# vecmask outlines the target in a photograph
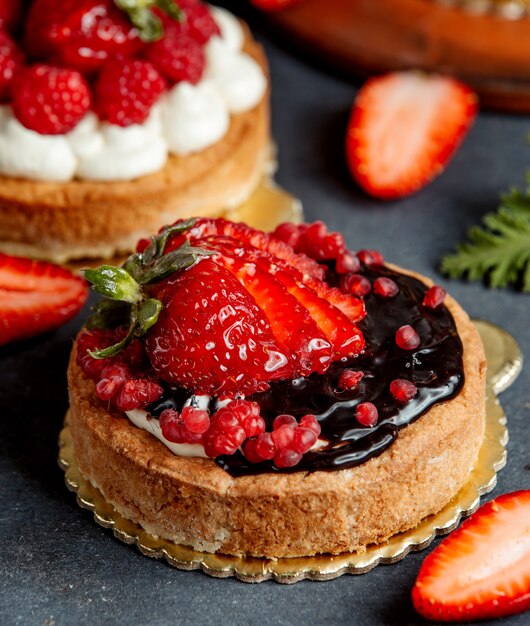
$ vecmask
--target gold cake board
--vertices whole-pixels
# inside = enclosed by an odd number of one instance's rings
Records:
[[[138,525],[120,516],[95,488],[80,473],[73,451],[67,416],[60,437],[59,465],[64,469],[66,486],[77,495],[77,501],[80,506],[92,511],[97,523],[112,530],[117,538],[129,544],[135,544],[144,555],[156,558],[165,558],[169,564],[179,569],[189,570],[200,569],[209,575],[220,578],[233,576],[245,582],[259,582],[270,579],[283,583],[293,583],[304,579],[327,580],[346,574],[363,574],[380,564],[390,564],[399,561],[410,552],[425,549],[436,536],[451,532],[463,518],[476,510],[482,495],[492,490],[496,483],[496,474],[506,463],[506,446],[508,439],[505,414],[497,398],[516,378],[522,368],[522,354],[514,338],[500,327],[484,321],[475,321],[485,346],[488,365],[486,427],[485,436],[476,465],[461,490],[438,514],[427,517],[414,529],[395,535],[382,544],[369,546],[364,553],[347,553],[336,556],[322,555],[314,557],[273,559],[237,557],[199,552],[149,534]]]

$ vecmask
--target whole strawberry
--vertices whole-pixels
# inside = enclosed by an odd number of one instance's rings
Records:
[[[38,58],[49,59],[84,73],[92,73],[103,67],[107,60],[118,56],[129,57],[141,49],[142,43],[137,30],[124,12],[120,11],[112,0],[36,0],[31,6],[26,23],[25,33],[26,45],[31,54]]]
[[[22,68],[24,60],[23,55],[16,44],[7,33],[0,31],[0,102],[5,102],[9,100],[11,96],[11,86],[18,71]]]
[[[128,59],[116,59],[107,62],[95,85],[95,108],[100,118],[116,125],[125,126],[142,123],[148,116],[153,105],[158,99],[167,86],[164,79],[153,65],[147,61]]]
[[[40,64],[23,69],[15,79],[12,86],[12,106],[17,119],[26,127],[41,134],[65,134],[74,128],[89,110],[91,103],[90,90],[82,75],[76,71]]]

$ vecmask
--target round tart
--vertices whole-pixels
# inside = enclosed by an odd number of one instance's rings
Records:
[[[485,358],[479,335],[460,306],[426,278],[384,264],[374,251],[362,251],[354,258],[338,235],[333,241],[320,226],[320,235],[296,241],[294,225],[276,232],[277,238],[219,220],[200,220],[159,246],[163,255],[178,252],[184,240],[215,255],[195,258],[190,268],[177,271],[178,275],[150,283],[149,296],[163,302],[164,308],[143,339],[136,339],[119,355],[107,337],[122,331],[81,331],[69,366],[70,422],[74,451],[81,471],[117,511],[154,534],[201,551],[262,557],[292,557],[358,551],[415,526],[425,517],[442,509],[461,487],[474,464],[483,437],[485,412]],[[281,337],[277,321],[258,291],[253,298],[271,322],[276,344],[255,333],[254,342],[286,354],[288,362],[267,378],[261,370],[248,368],[245,380],[230,377],[241,364],[230,363],[226,381],[216,377],[215,366],[202,365],[191,341],[178,330],[176,307],[209,298],[205,276],[216,274],[219,298],[231,280],[216,268],[228,269],[245,289],[254,289],[262,268],[273,259],[271,273],[302,300],[327,337],[331,359],[323,359],[326,347],[310,365],[285,348],[293,333]],[[327,321],[340,319],[331,308],[325,321],[316,314],[314,293],[350,315],[352,342],[345,342],[337,325],[334,331]],[[138,364],[140,344],[146,350],[148,365],[142,365],[143,388],[138,386],[139,373],[124,376],[135,381],[137,393],[125,394],[127,382],[118,381],[116,366]],[[219,433],[235,438],[234,416],[248,415],[257,407],[260,417],[251,423],[239,420],[245,430],[231,451]],[[256,454],[254,443],[266,437],[276,444],[276,456]],[[180,335],[182,353],[177,356],[169,351],[168,327]],[[211,327],[203,326],[205,345],[215,342],[215,314],[210,303]],[[207,413],[210,430],[187,436],[173,426],[197,429]],[[131,270],[153,255],[144,251],[128,267],[142,283],[142,270]],[[304,251],[314,256],[325,273],[310,278],[299,269],[318,272]],[[298,280],[305,278],[308,291],[298,291],[281,270]],[[201,313],[189,314],[181,308],[184,326],[194,319],[200,324]],[[359,277],[368,281],[369,293],[359,297]],[[86,275],[102,294],[97,271]],[[87,352],[87,347],[107,359],[95,360]],[[239,257],[244,258],[245,275],[237,270]],[[311,447],[296,446],[307,435]],[[308,437],[316,420],[318,437]],[[249,304],[245,315],[260,315]],[[191,278],[201,295],[189,291]],[[294,434],[285,445],[286,428]],[[293,305],[290,317],[300,320]],[[107,342],[97,344],[106,332]]]
[[[203,46],[201,53],[207,58],[200,80],[184,78],[177,82],[159,70],[166,87],[144,122],[109,122],[112,113],[101,113],[97,87],[93,87],[92,104],[101,119],[89,110],[84,119],[66,133],[43,134],[30,128],[14,118],[10,103],[0,106],[0,185],[0,249],[8,253],[50,259],[58,262],[89,257],[109,257],[133,250],[138,239],[177,219],[198,215],[219,215],[245,201],[272,167],[266,59],[262,49],[252,37],[247,27],[222,9],[215,9],[212,14],[220,28]],[[85,70],[74,65],[92,86],[108,67]],[[155,64],[148,51],[158,43],[142,43],[137,62]],[[49,1],[37,0],[32,5],[32,10]],[[181,5],[195,7],[201,4],[187,0]],[[17,146],[22,146],[27,155],[19,155]],[[31,26],[31,12],[26,27]],[[110,55],[106,63],[114,62]]]

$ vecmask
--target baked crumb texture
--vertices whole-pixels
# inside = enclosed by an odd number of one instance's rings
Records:
[[[151,533],[202,551],[262,557],[291,557],[365,550],[368,544],[381,542],[398,532],[413,528],[425,517],[441,510],[463,485],[476,460],[485,429],[485,355],[479,335],[466,314],[449,296],[445,301],[454,316],[464,347],[465,384],[461,393],[452,400],[436,405],[418,420],[401,431],[397,440],[380,456],[352,469],[315,473],[266,474],[233,478],[210,459],[177,457],[147,432],[135,427],[122,415],[109,413],[95,395],[92,382],[85,377],[75,362],[75,347],[69,367],[70,422],[75,454],[82,472],[123,516],[138,523]]]

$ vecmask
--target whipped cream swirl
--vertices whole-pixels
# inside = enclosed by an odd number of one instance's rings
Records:
[[[76,178],[95,181],[111,181],[130,180],[159,171],[163,168],[170,154],[185,156],[201,151],[222,139],[230,126],[230,115],[250,110],[260,102],[267,88],[267,81],[261,68],[250,56],[242,51],[244,36],[240,23],[230,12],[217,7],[210,7],[211,11],[221,31],[221,36],[214,36],[206,45],[205,52],[207,61],[203,78],[195,85],[185,82],[178,83],[163,95],[144,124],[122,127],[99,121],[95,114],[90,113],[69,133],[62,135],[42,135],[26,128],[17,121],[9,104],[0,106],[0,173],[6,176],[54,182],[66,182]]]

